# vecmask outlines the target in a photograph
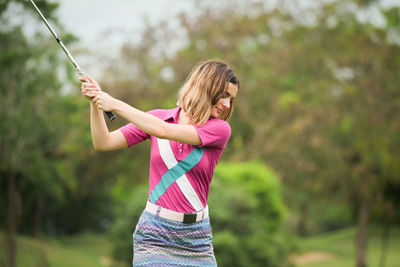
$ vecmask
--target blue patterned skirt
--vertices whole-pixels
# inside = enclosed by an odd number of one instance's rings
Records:
[[[213,250],[212,241],[212,231],[209,218],[193,223],[184,223],[171,220],[160,217],[146,211],[143,211],[133,235],[134,250],[133,262],[133,266],[217,266]]]

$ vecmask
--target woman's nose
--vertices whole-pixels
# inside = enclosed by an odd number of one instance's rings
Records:
[[[230,107],[230,99],[228,98],[224,99],[223,100],[223,104],[226,109],[229,109]]]

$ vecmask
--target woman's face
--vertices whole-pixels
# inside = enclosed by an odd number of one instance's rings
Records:
[[[223,111],[230,108],[231,100],[236,97],[237,92],[238,90],[238,86],[232,83],[229,83],[227,90],[224,96],[218,100],[218,102],[214,105],[212,109],[211,116],[215,118],[219,118]]]

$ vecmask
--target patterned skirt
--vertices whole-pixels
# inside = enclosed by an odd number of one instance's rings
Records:
[[[146,211],[143,211],[135,230],[133,237],[134,248],[133,266],[217,266],[213,250],[212,241],[212,230],[210,224],[209,218],[193,223],[189,223],[178,222],[160,217]]]

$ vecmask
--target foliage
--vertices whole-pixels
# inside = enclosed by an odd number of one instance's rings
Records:
[[[173,107],[174,103],[170,96],[176,92],[195,63],[210,58],[222,58],[237,68],[241,85],[236,102],[235,112],[230,122],[233,131],[223,159],[239,161],[251,159],[262,160],[279,173],[285,185],[283,190],[285,201],[292,212],[289,219],[291,227],[300,235],[335,229],[355,223],[363,207],[367,207],[366,217],[362,220],[365,227],[369,215],[384,219],[384,215],[394,217],[394,202],[388,191],[399,184],[399,121],[396,115],[399,111],[398,68],[399,62],[398,27],[399,8],[382,9],[377,1],[333,1],[308,9],[300,9],[296,14],[287,1],[275,9],[266,9],[261,1],[246,5],[245,13],[238,3],[226,4],[223,9],[208,9],[200,4],[198,16],[181,15],[180,24],[184,29],[186,41],[174,54],[160,53],[160,44],[166,48],[178,35],[167,27],[148,27],[140,43],[126,44],[121,51],[120,66],[111,61],[107,72],[114,68],[114,73],[129,73],[128,83],[123,84],[118,76],[107,81],[108,85],[117,84],[114,94],[139,107],[137,93],[145,103],[154,103],[154,107]],[[384,27],[360,20],[358,12],[368,12],[368,8],[377,8],[387,23]],[[325,207],[320,203],[327,203],[325,211],[329,210],[341,216],[339,220],[329,212],[320,212]],[[166,80],[162,73],[166,68],[173,74]],[[160,94],[160,101],[153,101],[155,94]],[[135,93],[128,87],[135,86]],[[318,204],[314,199],[322,199]]]
[[[220,163],[217,167],[210,191],[209,205],[211,225],[213,229],[214,238],[213,242],[216,256],[219,266],[287,266],[287,255],[292,245],[289,240],[289,236],[283,232],[282,225],[285,213],[285,209],[282,202],[279,182],[275,174],[261,163],[253,162],[249,163]],[[134,226],[144,208],[148,193],[148,186],[140,186],[135,189],[130,197],[116,215],[116,219],[110,230],[110,234],[114,243],[113,256],[122,265],[128,266],[132,259],[132,243],[130,237],[133,232]]]
[[[12,196],[14,207],[10,208],[11,199],[1,198],[0,203],[1,208],[0,217],[3,221],[10,217],[4,212],[12,210],[15,212],[15,225],[17,230],[37,236],[43,231],[50,233],[76,232],[85,228],[102,229],[102,219],[110,216],[111,197],[107,189],[107,172],[102,172],[104,179],[94,179],[94,174],[86,175],[87,168],[95,169],[88,163],[93,164],[94,154],[91,144],[87,110],[87,100],[75,93],[66,92],[67,82],[59,77],[75,78],[72,68],[50,34],[45,35],[37,33],[28,38],[24,34],[24,25],[15,25],[7,20],[18,5],[27,9],[24,16],[28,17],[30,11],[36,20],[40,20],[29,1],[6,1],[0,5],[0,19],[2,23],[0,29],[0,70],[0,110],[3,115],[0,125],[0,164],[1,184],[0,191],[2,196]],[[39,8],[51,19],[54,11],[58,4],[38,1]],[[63,40],[67,44],[75,39],[70,35]],[[15,181],[15,186],[12,194],[9,188]],[[73,85],[78,87],[78,82]],[[2,227],[8,224],[2,223]]]
[[[366,206],[373,222],[397,223],[399,219],[398,210],[399,175],[400,171],[399,112],[400,104],[398,67],[400,63],[399,32],[399,6],[394,6],[386,10],[376,1],[336,1],[323,2],[307,10],[285,0],[275,8],[267,8],[262,1],[224,1],[210,9],[198,2],[196,14],[181,14],[177,23],[182,31],[177,31],[166,23],[159,25],[147,25],[140,42],[124,44],[115,60],[110,60],[99,81],[111,94],[142,110],[175,107],[176,93],[196,62],[212,58],[221,58],[236,67],[241,83],[231,124],[232,135],[221,160],[239,162],[257,159],[264,164],[252,164],[250,169],[266,164],[275,170],[283,182],[282,191],[285,204],[289,207],[287,226],[301,235],[327,231],[354,224],[360,207]],[[33,13],[28,0],[0,1],[0,110],[3,115],[0,126],[0,219],[7,220],[7,191],[11,182],[15,181],[14,201],[18,230],[28,234],[40,232],[51,233],[75,233],[87,228],[103,232],[116,216],[112,232],[122,255],[115,252],[116,258],[130,257],[132,248],[125,243],[132,229],[130,225],[144,206],[132,204],[125,207],[131,215],[122,223],[120,210],[114,212],[113,203],[141,202],[146,190],[137,185],[147,180],[149,151],[146,143],[125,151],[102,153],[92,151],[87,100],[65,89],[72,86],[75,91],[80,84],[68,84],[58,76],[65,71],[68,79],[75,79],[72,69],[50,36],[37,33],[28,38],[23,34],[22,25],[13,25],[6,14],[14,6],[20,6]],[[288,248],[281,245],[285,238],[281,234],[282,214],[279,195],[271,193],[263,195],[251,181],[244,183],[245,178],[231,178],[226,189],[218,172],[212,186],[220,193],[210,195],[211,213],[233,203],[237,209],[255,218],[261,214],[272,217],[272,221],[257,220],[258,228],[247,228],[242,220],[229,220],[231,215],[223,212],[211,216],[222,219],[213,219],[215,248],[218,255],[237,255],[222,261],[243,263],[248,255],[237,247],[244,239],[249,253],[255,253],[254,260],[265,263],[264,256],[273,261],[286,255]],[[374,8],[380,12],[385,25],[379,27],[368,21],[361,21],[358,16]],[[37,0],[38,7],[55,23],[53,14],[58,3]],[[254,245],[261,239],[266,241],[265,255],[256,255]],[[109,126],[113,130],[126,123],[120,117]],[[254,178],[268,189],[276,186]],[[139,193],[137,199],[129,197],[136,187]],[[234,164],[225,170],[241,173]],[[272,234],[264,238],[259,227]],[[243,237],[246,231],[256,236]],[[72,41],[74,37],[68,36],[63,41]],[[275,251],[271,245],[274,241],[278,244]],[[258,173],[242,172],[255,177]]]
[[[120,203],[119,207],[115,213],[116,218],[109,230],[109,236],[113,243],[112,252],[113,259],[114,259],[118,266],[130,266],[132,261],[133,249],[133,241],[132,236],[136,224],[141,214],[145,207],[148,196],[148,185],[142,185],[136,187],[132,192],[129,198],[126,199],[124,203]]]
[[[45,53],[47,47],[40,43],[41,37],[29,41],[23,36],[21,28],[17,26],[11,29],[0,30],[1,40],[0,68],[2,69],[0,77],[0,110],[3,115],[0,125],[1,134],[0,139],[0,172],[3,178],[15,177],[17,186],[16,197],[22,201],[21,189],[29,186],[29,194],[23,197],[32,201],[40,195],[45,195],[54,200],[60,199],[60,186],[59,179],[62,168],[57,160],[61,156],[58,148],[62,138],[61,132],[65,129],[57,123],[63,111],[59,107],[58,95],[61,85],[58,79],[56,70],[51,66],[59,62],[54,53]],[[20,213],[22,207],[17,207]],[[8,195],[3,191],[1,195]],[[5,183],[6,179],[1,181]]]
[[[290,237],[284,230],[282,226],[286,211],[282,201],[281,188],[277,175],[263,164],[259,162],[223,162],[217,166],[210,191],[209,202],[211,223],[214,235],[214,249],[219,266],[288,266],[287,256],[293,244],[289,241]]]

